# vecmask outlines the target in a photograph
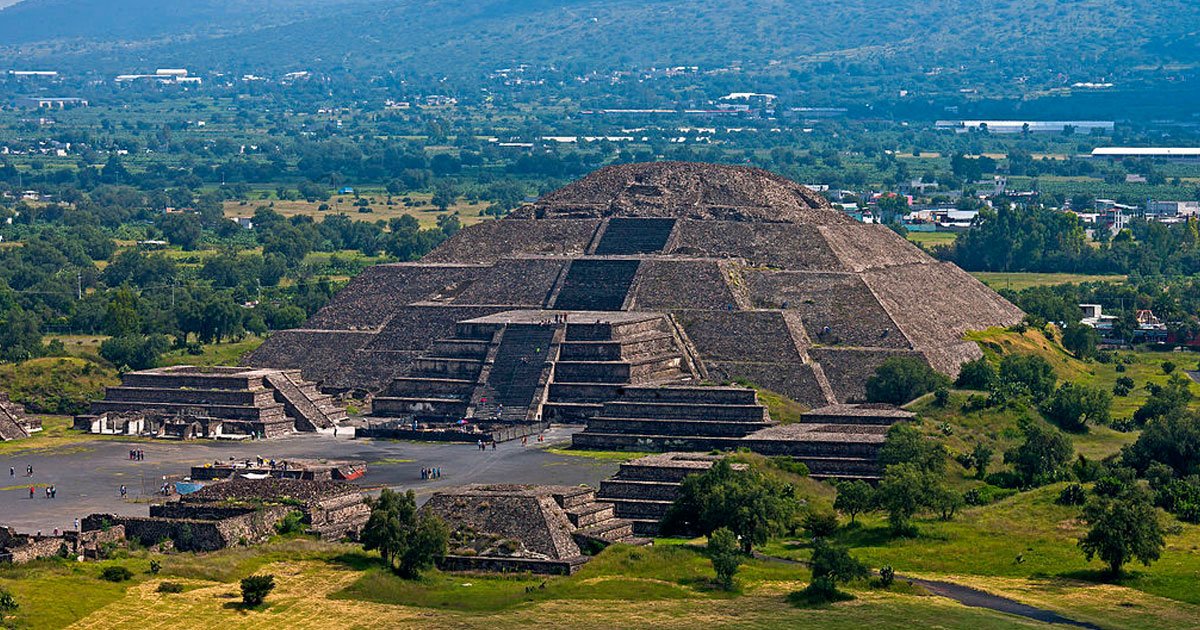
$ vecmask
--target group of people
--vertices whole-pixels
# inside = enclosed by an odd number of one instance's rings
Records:
[[[441,471],[440,467],[433,467],[429,468],[421,468],[421,479],[424,480],[436,479],[441,478]]]
[[[129,452],[129,460],[134,461],[142,461],[145,459],[144,450],[140,449],[131,449]]]
[[[483,451],[487,451],[487,446],[489,442],[485,442],[481,439],[477,441],[477,446],[478,450]],[[491,440],[490,443],[494,451],[497,445],[496,440]]]
[[[32,465],[27,465],[26,470],[25,477],[32,477],[34,473],[34,469],[33,469]],[[10,466],[10,477],[15,477],[15,467]]]
[[[46,499],[52,499],[56,498],[56,485],[50,485],[46,486],[44,490]],[[35,497],[36,490],[34,485],[29,487],[29,498],[32,499]]]

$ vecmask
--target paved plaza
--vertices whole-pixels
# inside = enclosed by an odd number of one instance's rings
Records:
[[[523,445],[518,441],[499,444],[497,448],[480,451],[475,444],[423,443],[360,440],[308,434],[273,440],[235,443],[202,441],[164,442],[98,440],[49,450],[0,455],[0,473],[6,477],[0,484],[0,525],[12,526],[25,533],[72,528],[74,519],[98,512],[134,516],[147,515],[149,502],[156,499],[165,475],[186,475],[191,466],[231,459],[315,459],[319,458],[358,459],[368,462],[368,475],[355,482],[367,488],[387,487],[415,490],[422,501],[438,489],[471,483],[586,484],[594,486],[617,471],[618,462],[546,452],[547,447],[569,445],[572,429],[555,428],[546,433],[546,442]],[[440,466],[441,479],[421,481],[420,469]],[[144,450],[145,460],[129,461],[127,452],[134,447]],[[56,499],[45,498],[44,485],[56,486]],[[122,501],[119,491],[121,484],[128,488],[128,498]],[[25,477],[26,466],[34,466],[34,477]],[[33,499],[29,499],[29,485],[37,485]],[[9,467],[15,468],[15,476],[9,476]]]

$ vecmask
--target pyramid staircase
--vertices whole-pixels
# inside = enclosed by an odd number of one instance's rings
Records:
[[[557,310],[578,311],[622,311],[641,261],[634,259],[577,259],[572,261],[555,299],[553,308]]]
[[[619,218],[610,218],[593,253],[597,255],[629,255],[659,253],[666,247],[676,223],[676,219],[666,218]]]
[[[556,348],[562,337],[562,327],[539,324],[507,324],[504,329],[493,360],[487,372],[485,384],[479,390],[470,415],[477,418],[490,418],[507,422],[531,422],[539,420],[549,374],[548,369],[552,365]]]
[[[481,326],[462,321],[455,326],[455,337],[435,340],[431,351],[416,360],[408,374],[394,379],[385,394],[375,397],[372,403],[372,415],[381,417],[410,418],[419,421],[446,422],[466,418],[486,362],[494,357],[503,331],[503,325]]]
[[[345,409],[336,404],[332,397],[321,393],[314,384],[303,379],[298,369],[271,373],[266,376],[266,382],[275,392],[276,401],[282,403],[288,413],[295,420],[297,430],[308,432],[330,432],[348,418]]]
[[[622,387],[633,384],[686,382],[697,377],[694,365],[680,349],[682,345],[669,319],[664,315],[650,314],[642,319],[586,322],[586,314],[570,321],[561,345],[547,399],[545,416],[558,422],[580,423],[600,412],[604,403],[615,398]]]
[[[575,530],[572,534],[580,548],[602,547],[616,543],[638,545],[647,545],[652,543],[650,539],[635,536],[633,521],[616,517],[616,507],[611,503],[598,501],[594,490],[586,485],[575,489],[556,491],[553,496],[555,500],[564,511]]]

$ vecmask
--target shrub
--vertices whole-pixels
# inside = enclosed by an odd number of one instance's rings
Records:
[[[113,566],[105,567],[100,574],[101,579],[112,582],[123,582],[132,579],[133,575],[131,571],[126,567],[117,565]]]
[[[1168,375],[1172,373],[1176,369],[1176,365],[1170,361],[1164,361],[1161,365],[1162,372]]]
[[[847,583],[855,579],[865,579],[870,575],[867,567],[849,555],[845,548],[832,546],[821,540],[814,545],[811,566],[813,579],[803,592],[809,601],[815,603],[835,601],[849,599],[849,595],[839,592],[836,585]]]
[[[949,405],[950,393],[947,387],[938,387],[934,393],[934,404],[940,408],[944,408]]]
[[[839,523],[836,514],[823,511],[811,510],[804,516],[803,523],[805,529],[812,538],[825,538],[835,533],[839,527]]]
[[[149,569],[152,574],[157,574],[160,572],[162,567],[160,562],[157,560],[151,560],[149,565]]]
[[[303,517],[303,513],[299,511],[291,511],[275,525],[275,529],[278,534],[283,535],[302,533],[304,530]]]
[[[1076,506],[1083,505],[1086,501],[1087,497],[1084,488],[1079,483],[1071,483],[1064,487],[1061,491],[1055,502],[1060,505],[1069,506]]]
[[[982,357],[963,364],[955,383],[956,388],[986,391],[991,389],[996,379],[996,370],[986,358]]]
[[[727,528],[722,527],[714,531],[709,537],[707,548],[716,576],[718,585],[724,590],[732,590],[734,583],[734,577],[743,559],[739,543],[735,534]]]
[[[264,603],[266,598],[275,587],[275,580],[273,575],[266,574],[264,575],[253,575],[242,579],[240,585],[243,603],[247,607],[255,607]]]
[[[0,587],[0,622],[8,615],[13,613],[19,609],[19,605],[10,592]]]
[[[166,581],[159,584],[157,588],[157,592],[167,594],[176,594],[184,592],[184,587],[181,583]]]
[[[895,577],[894,569],[889,565],[885,565],[880,568],[878,585],[882,588],[887,589],[894,583]]]

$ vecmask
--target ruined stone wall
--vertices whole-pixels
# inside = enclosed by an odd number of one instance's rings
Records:
[[[126,537],[146,546],[152,546],[163,540],[171,540],[177,550],[203,552],[220,550],[244,541],[251,544],[263,541],[273,535],[275,524],[296,508],[285,506],[271,506],[241,515],[219,520],[175,519],[168,518],[98,515],[124,527]],[[85,530],[99,521],[92,520],[84,524]]]
[[[398,308],[420,301],[435,299],[444,292],[453,292],[456,287],[470,282],[487,270],[484,266],[429,266],[404,263],[377,266],[366,269],[337,294],[337,298],[313,316],[304,326],[310,329],[333,330],[377,330],[388,322]]]
[[[555,560],[539,560],[535,559],[461,556],[447,555],[439,565],[439,568],[444,571],[477,572],[490,573],[530,573],[548,575],[572,575],[589,560],[586,556],[561,561]]]
[[[466,305],[498,305],[540,308],[546,303],[556,280],[568,262],[562,259],[511,259],[498,261],[475,279],[454,296],[452,303]]]

